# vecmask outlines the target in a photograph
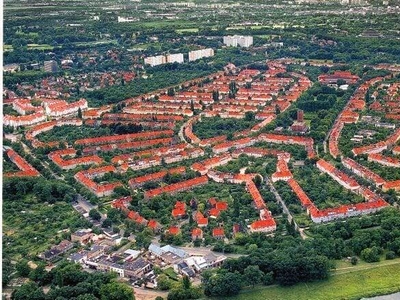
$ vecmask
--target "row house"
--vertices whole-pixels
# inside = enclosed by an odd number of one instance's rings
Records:
[[[214,145],[225,142],[227,140],[227,136],[225,135],[220,135],[222,136],[218,136],[207,139],[204,139],[199,142],[199,146],[202,147],[214,146]]]
[[[218,103],[224,106],[253,106],[257,107],[259,106],[263,106],[266,104],[265,101],[250,99],[247,97],[237,97],[234,99],[229,99],[229,98],[223,101],[221,101]]]
[[[267,117],[263,120],[263,121],[257,124],[251,128],[251,132],[257,132],[259,131],[274,120],[276,116],[275,115],[271,115]]]
[[[104,152],[113,151],[117,150],[138,149],[155,146],[158,145],[167,145],[172,143],[174,138],[170,137],[172,138],[166,138],[152,139],[144,141],[127,142],[123,143],[113,144],[107,144],[96,146],[91,147],[87,147],[83,149],[83,153],[89,153]]]
[[[313,147],[313,139],[309,137],[293,136],[289,136],[274,134],[269,134],[267,133],[259,135],[258,140],[270,143],[287,144],[293,144],[300,145],[304,146],[307,152],[308,157],[310,158],[315,157],[315,153]]]
[[[385,166],[391,167],[400,168],[400,160],[396,158],[385,156],[381,154],[377,153],[375,154],[369,154],[368,157],[368,161],[370,161],[378,163]]]
[[[82,120],[73,118],[75,119],[60,119],[56,121],[50,121],[46,122],[36,125],[26,132],[25,136],[27,140],[31,141],[32,146],[35,148],[46,147],[46,146],[51,147],[55,147],[59,146],[60,142],[58,141],[49,142],[45,143],[40,141],[39,140],[34,138],[36,136],[41,133],[49,131],[56,127],[68,125],[75,126],[81,126],[82,124]]]
[[[87,99],[81,99],[75,102],[71,103],[69,103],[63,100],[53,100],[45,99],[47,100],[43,100],[42,105],[44,108],[46,115],[50,116],[51,117],[59,117],[73,114],[77,114],[79,109],[83,111],[87,109],[88,108],[88,104],[86,100]]]
[[[400,146],[395,146],[394,148],[393,146],[392,153],[395,155],[400,155]]]
[[[255,142],[256,144],[256,139],[251,138],[247,137],[248,138],[244,138],[237,140],[224,142],[216,145],[212,148],[213,152],[217,154],[225,152],[232,148],[237,149],[239,149],[253,145]]]
[[[388,191],[392,189],[397,192],[400,191],[400,180],[396,180],[394,181],[389,181],[384,184],[383,183],[382,189],[384,192]]]
[[[190,117],[193,116],[193,111],[190,109],[179,109],[165,108],[163,109],[159,108],[155,108],[144,106],[140,106],[142,107],[126,107],[122,110],[126,113],[141,114],[162,115],[181,115]]]
[[[205,117],[209,117],[209,118],[214,117],[227,118],[242,119],[245,117],[245,113],[244,111],[238,112],[232,111],[228,111],[222,112],[224,111],[217,111],[207,110],[202,113],[202,115]]]
[[[360,189],[360,185],[355,180],[351,178],[346,174],[336,169],[333,165],[326,161],[322,159],[320,159],[316,164],[317,168],[322,172],[327,174],[345,188],[355,192]]]
[[[192,170],[197,171],[195,172],[200,172],[201,175],[205,175],[210,169],[223,165],[227,164],[228,162],[232,160],[232,159],[231,155],[227,154],[223,154],[225,155],[216,156],[209,159],[207,159],[201,162],[197,162],[195,163],[191,166]]]
[[[184,104],[165,102],[155,102],[157,103],[151,102],[141,102],[143,103],[138,103],[129,107],[132,109],[136,108],[140,109],[144,107],[148,109],[169,109],[182,110],[186,110],[191,109],[191,105],[190,101],[188,104],[182,103]],[[197,103],[193,103],[194,110],[195,109],[200,109],[202,108],[201,104]]]
[[[150,131],[137,133],[117,135],[106,136],[91,138],[82,139],[76,140],[74,144],[79,145],[96,145],[112,143],[128,142],[138,140],[143,140],[152,139],[160,137],[166,137],[171,136],[174,134],[173,130],[163,130],[161,131]]]
[[[293,178],[293,176],[288,166],[287,162],[283,159],[278,159],[276,170],[276,172],[272,174],[271,178],[272,182],[283,181],[287,181],[292,178]]]
[[[112,107],[111,105],[104,105],[106,106],[101,106],[103,107],[89,109],[83,112],[82,114],[82,118],[86,120],[87,119],[97,119],[101,117],[104,114],[111,111]]]
[[[191,159],[200,157],[204,155],[204,151],[202,149],[198,148],[188,148],[185,150],[177,153],[164,155],[163,158],[165,162],[165,163],[169,164],[171,163],[180,162],[187,159]]]
[[[166,147],[151,148],[151,149],[135,152],[128,154],[124,154],[116,156],[111,160],[112,163],[117,164],[121,164],[125,162],[130,162],[138,158],[156,156],[162,156],[171,154],[175,154],[183,151],[187,148],[187,144],[185,143],[179,143],[181,144],[177,144]]]
[[[51,130],[57,125],[57,121],[49,121],[47,122],[46,122],[36,125],[29,130],[27,131],[25,137],[28,139],[26,140],[31,140],[37,135],[41,133],[46,132]]]
[[[13,109],[19,113],[21,115],[27,115],[33,113],[43,112],[43,108],[35,106],[32,105],[30,99],[20,98],[16,99],[12,102]]]
[[[381,209],[387,207],[389,204],[382,200],[377,201],[364,203],[360,203],[348,205],[344,205],[337,208],[332,208],[328,209],[320,210],[314,207],[309,207],[309,213],[313,222],[318,223],[333,221],[333,220],[363,215],[377,212]]]
[[[319,76],[318,77],[318,81],[324,84],[336,84],[338,80],[342,80],[346,82],[348,84],[355,84],[360,78],[356,75],[354,75],[347,71],[336,71],[332,74],[323,74]]]
[[[382,151],[387,149],[387,146],[385,142],[379,142],[377,143],[365,146],[353,148],[352,151],[352,153],[356,156],[362,154],[373,154],[382,152]]]
[[[294,192],[301,203],[302,207],[303,207],[306,209],[315,205],[313,203],[311,200],[300,186],[297,181],[292,178],[287,181],[288,184],[291,188],[293,192]]]
[[[349,158],[343,158],[342,161],[343,165],[357,175],[371,181],[378,187],[382,186],[386,181],[378,175],[367,168],[359,164],[355,161]]]
[[[146,191],[144,195],[145,199],[150,199],[155,197],[164,193],[171,194],[175,194],[184,191],[189,190],[195,187],[207,184],[208,180],[207,176],[202,176],[195,178],[191,179],[162,187]]]
[[[257,220],[250,224],[249,226],[249,230],[251,233],[260,232],[264,233],[268,233],[276,231],[276,223],[274,219],[272,218],[268,218],[270,219],[261,220]]]
[[[336,122],[333,127],[330,134],[328,142],[329,150],[330,154],[335,158],[336,158],[340,155],[340,151],[338,146],[339,140],[341,134],[342,128],[343,130],[344,124],[341,122]]]
[[[74,177],[76,181],[84,186],[88,189],[98,197],[110,196],[113,192],[116,187],[123,186],[121,182],[108,183],[102,184],[98,184],[91,179],[105,174],[111,172],[117,172],[116,168],[113,166],[105,166],[103,167],[99,167],[94,169],[90,169],[85,171],[81,171],[75,174]]]
[[[31,114],[22,116],[20,116],[4,115],[3,120],[3,125],[6,126],[16,127],[25,126],[29,126],[37,124],[41,122],[46,121],[46,115],[42,112],[39,112]]]
[[[4,177],[33,177],[40,176],[40,173],[23,158],[16,152],[12,149],[11,148],[6,150],[6,153],[9,158],[9,159],[21,170],[16,172],[6,173],[5,172]]]
[[[187,168],[183,167],[177,167],[175,168],[169,169],[154,173],[149,174],[142,176],[133,178],[129,180],[129,186],[133,189],[139,187],[148,182],[157,182],[163,180],[167,174],[173,175],[174,174],[185,174]]]
[[[239,184],[246,183],[254,178],[255,174],[241,174],[225,173],[218,171],[213,170],[209,170],[207,174],[208,177],[214,181],[220,183],[228,183]]]
[[[238,158],[241,154],[245,154],[249,156],[254,156],[252,157],[260,158],[266,156],[275,156],[279,159],[284,161],[289,162],[291,157],[290,153],[281,150],[273,149],[266,149],[255,147],[244,147],[246,148],[238,149],[232,152],[232,157],[234,158]]]
[[[140,170],[152,167],[161,165],[162,163],[162,158],[157,156],[153,156],[155,157],[143,158],[141,160],[130,162],[128,164],[129,168],[130,168],[133,170]],[[124,165],[124,163],[123,163],[120,165]]]
[[[97,127],[102,125],[106,126],[119,125],[131,126],[132,125],[141,126],[144,128],[155,130],[160,129],[168,129],[176,127],[174,122],[167,123],[169,122],[149,122],[143,121],[145,122],[131,121],[122,121],[104,120],[105,119],[100,120],[90,119],[85,121],[85,125],[90,126]]]
[[[178,162],[188,159],[196,158],[204,155],[204,150],[197,148],[189,149],[180,152],[167,155],[160,155],[152,156],[148,158],[143,158],[137,161],[129,162],[129,167],[134,170],[138,170],[147,168],[155,166],[161,165],[163,160],[167,164],[171,163]]]
[[[184,127],[184,132],[185,136],[189,139],[190,142],[195,144],[199,144],[201,140],[193,133],[192,128],[193,127],[193,123],[197,121],[199,117],[198,116],[189,120]]]
[[[167,115],[154,115],[142,114],[120,113],[106,113],[102,116],[102,120],[107,119],[118,121],[128,120],[129,121],[148,121],[167,122],[179,122],[184,120],[185,119],[181,116]]]
[[[252,180],[248,180],[246,184],[246,188],[252,197],[255,208],[259,210],[264,209],[266,209],[266,205],[259,191],[256,186]]]
[[[142,226],[146,226],[148,224],[148,220],[147,220],[143,217],[137,212],[130,210],[127,215],[127,218],[137,224]]]
[[[51,152],[48,155],[49,159],[51,160],[58,166],[62,169],[67,170],[73,169],[80,165],[100,164],[104,161],[101,158],[95,155],[93,156],[88,156],[79,158],[75,158],[67,160],[63,159],[64,156],[70,156],[74,157],[75,156],[77,151],[74,149],[66,149],[64,150],[59,150]]]

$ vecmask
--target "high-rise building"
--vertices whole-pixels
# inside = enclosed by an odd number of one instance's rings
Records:
[[[44,61],[44,70],[45,72],[49,72],[53,73],[58,71],[58,65],[56,61],[52,60],[48,61]]]
[[[179,53],[175,54],[170,54],[166,56],[166,59],[167,63],[172,63],[176,62],[178,63],[182,63],[184,62],[184,58],[182,53]]]
[[[164,55],[160,55],[158,56],[154,56],[148,57],[144,59],[145,64],[148,64],[153,67],[158,65],[165,64],[166,62],[166,57]]]
[[[189,54],[189,61],[192,61],[203,58],[204,57],[209,57],[214,56],[214,50],[211,48],[205,48],[207,49],[203,49],[194,51],[190,51]]]
[[[224,36],[223,39],[223,43],[228,46],[232,46],[235,47],[239,46],[244,47],[248,47],[252,45],[253,43],[253,37],[251,36],[243,36],[235,35],[233,36]]]

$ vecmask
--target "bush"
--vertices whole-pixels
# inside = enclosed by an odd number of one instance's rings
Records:
[[[366,262],[370,263],[374,262],[378,262],[380,260],[379,253],[379,248],[375,246],[371,247],[373,248],[367,248],[361,251],[361,256]]]
[[[395,258],[396,256],[395,252],[392,251],[388,251],[386,254],[386,260],[391,260]]]

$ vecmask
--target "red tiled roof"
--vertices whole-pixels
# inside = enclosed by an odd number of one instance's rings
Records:
[[[217,227],[219,228],[214,228],[212,231],[213,238],[214,237],[221,237],[225,236],[224,231],[225,230],[221,227]]]

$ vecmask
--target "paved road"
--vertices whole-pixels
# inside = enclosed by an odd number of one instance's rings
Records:
[[[281,205],[283,209],[283,212],[287,215],[287,219],[290,224],[292,221],[293,220],[295,227],[295,229],[299,232],[302,239],[306,239],[307,237],[304,233],[302,229],[301,231],[289,210],[279,194],[275,188],[272,183],[268,178],[267,175],[264,179],[265,184],[269,187],[270,191],[275,195],[275,197],[277,200]]]
[[[63,176],[61,177],[54,173],[49,166],[49,165],[46,161],[42,161],[40,160],[41,165],[50,172],[55,179],[60,180],[66,181],[65,180]],[[37,157],[32,153],[30,149],[26,144],[21,142],[22,145],[25,152],[30,155],[35,159],[37,159]]]

